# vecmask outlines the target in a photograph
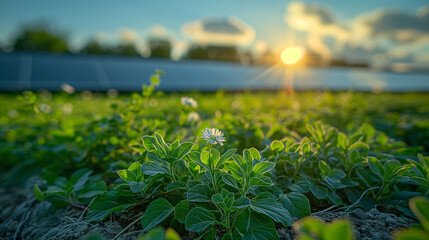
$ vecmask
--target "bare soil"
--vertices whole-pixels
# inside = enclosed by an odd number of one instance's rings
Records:
[[[81,239],[86,237],[95,233],[100,235],[107,239],[112,239],[127,226],[137,218],[139,214],[133,213],[123,213],[119,215],[114,214],[104,221],[99,223],[90,223],[86,222],[86,212],[81,209],[71,207],[53,212],[48,212],[51,203],[37,201],[34,196],[32,190],[33,183],[29,185],[26,189],[18,188],[0,188],[0,239],[39,239],[43,240],[54,239]],[[327,222],[341,218],[349,218],[352,222],[356,239],[369,240],[383,240],[391,239],[392,232],[398,229],[408,227],[415,222],[411,218],[399,217],[393,214],[381,212],[374,208],[368,212],[357,210],[351,212],[337,211],[329,211],[316,213],[312,215],[318,217]],[[138,222],[125,231],[117,238],[122,240],[135,239],[142,234],[140,222]],[[294,239],[296,235],[293,229],[289,228],[282,228],[277,230],[280,238],[284,240],[290,240]],[[189,235],[182,238],[189,239]]]

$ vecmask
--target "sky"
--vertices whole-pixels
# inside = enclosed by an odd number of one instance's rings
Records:
[[[173,40],[173,56],[179,57],[191,43],[212,44],[225,44],[229,42],[246,49],[250,49],[256,54],[261,54],[268,49],[276,53],[289,45],[301,45],[325,58],[343,58],[350,61],[386,64],[394,64],[405,67],[410,63],[420,67],[429,65],[429,2],[425,0],[370,0],[348,1],[343,0],[305,1],[255,0],[216,1],[200,0],[162,0],[156,1],[116,0],[73,1],[41,0],[0,0],[0,44],[5,45],[10,44],[21,25],[42,20],[49,22],[55,27],[67,32],[73,48],[77,49],[92,38],[109,43],[125,41],[134,43],[144,50],[145,46],[144,41],[149,35],[164,36]]]

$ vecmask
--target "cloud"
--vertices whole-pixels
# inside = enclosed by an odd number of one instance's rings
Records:
[[[395,10],[381,9],[359,16],[355,21],[355,26],[359,33],[367,37],[388,39],[400,43],[407,43],[425,41],[429,41],[429,5],[421,7],[416,13],[411,13]]]
[[[138,36],[137,32],[133,29],[125,28],[118,30],[118,34],[121,42],[124,43],[129,44],[133,43],[137,40]]]
[[[268,49],[267,43],[263,40],[257,40],[254,44],[254,48],[253,50],[256,55],[262,55],[266,53]]]
[[[186,23],[182,26],[181,31],[184,36],[199,44],[228,45],[248,45],[254,40],[255,36],[255,32],[254,28],[250,26],[241,20],[235,17],[231,17],[227,18],[205,18]]]
[[[171,37],[172,34],[162,25],[160,24],[154,24],[149,31],[149,35],[155,37],[163,37],[167,38]]]
[[[315,3],[292,2],[287,6],[285,19],[288,24],[295,29],[303,31],[310,32],[314,35],[333,36],[339,39],[347,39],[349,35],[349,30],[347,30],[346,26],[341,25],[335,16],[332,10],[327,6]]]
[[[406,12],[398,10],[380,9],[365,13],[350,19],[339,19],[333,10],[328,6],[316,3],[291,2],[287,5],[286,10],[285,20],[290,27],[303,33],[305,37],[305,45],[312,50],[327,58],[342,58],[352,61],[365,61],[371,63],[396,63],[396,61],[408,61],[411,59],[420,60],[422,50],[429,55],[429,5],[424,6],[413,13]]]

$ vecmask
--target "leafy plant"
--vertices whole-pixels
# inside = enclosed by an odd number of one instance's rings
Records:
[[[404,230],[397,231],[393,236],[395,240],[421,240],[428,239],[429,235],[429,200],[425,198],[421,197],[416,197],[411,199],[409,203],[411,209],[420,222],[420,225],[414,226],[408,229]]]
[[[348,220],[337,220],[327,224],[321,220],[313,217],[307,217],[297,222],[294,223],[294,229],[298,234],[298,240],[345,240],[353,240],[354,236],[351,222]]]

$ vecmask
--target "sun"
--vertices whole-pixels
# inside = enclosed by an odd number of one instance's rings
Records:
[[[281,58],[282,62],[289,65],[297,63],[302,57],[303,55],[303,51],[302,47],[298,47],[294,46],[296,47],[288,47],[283,50],[281,54]]]

